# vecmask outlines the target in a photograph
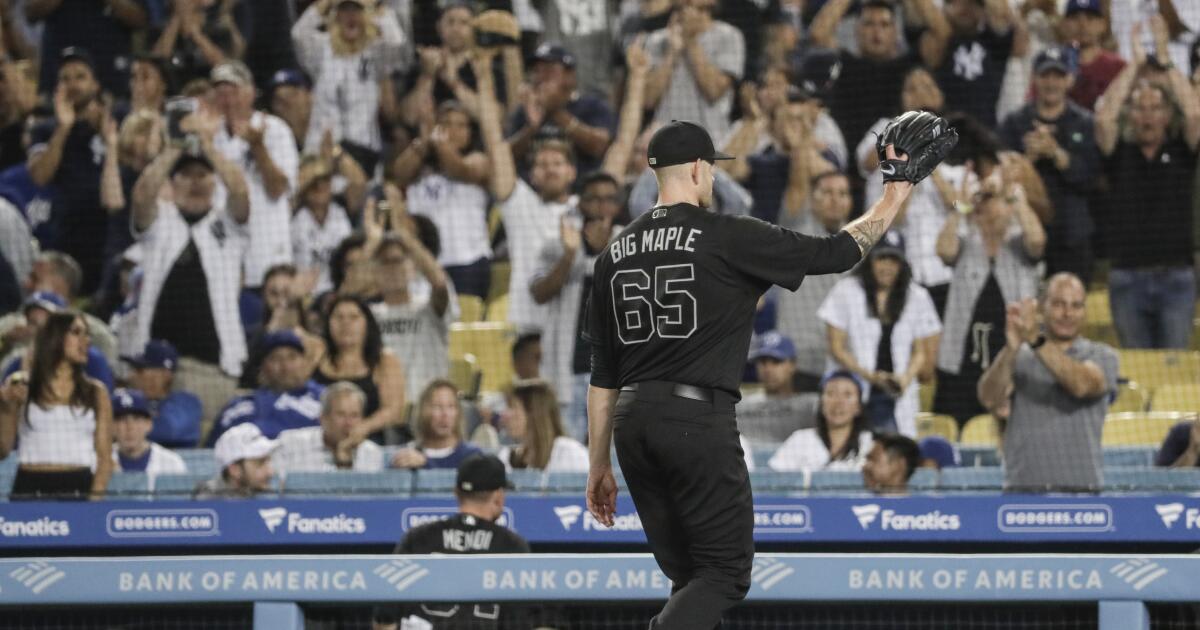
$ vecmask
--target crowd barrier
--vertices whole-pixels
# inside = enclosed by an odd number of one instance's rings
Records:
[[[271,556],[103,558],[63,558],[0,560],[0,606],[150,605],[212,603],[254,603],[254,629],[299,630],[304,627],[301,604],[392,602],[616,602],[663,601],[671,586],[648,554],[608,555],[460,556],[396,556],[382,555],[335,557]],[[1147,602],[1195,602],[1200,582],[1200,558],[1188,556],[1052,555],[1011,556],[969,555],[759,554],[755,560],[748,605],[760,602],[1089,602],[1098,607],[1099,630],[1150,630]]]

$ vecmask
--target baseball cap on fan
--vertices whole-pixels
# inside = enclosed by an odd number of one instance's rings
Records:
[[[223,433],[214,446],[214,457],[222,470],[230,465],[246,459],[258,459],[270,455],[278,446],[278,442],[264,436],[258,426],[251,423],[244,423],[235,426]]]
[[[700,159],[711,162],[718,160],[728,160],[736,158],[717,151],[709,134],[703,127],[691,122],[672,120],[669,124],[665,125],[654,134],[649,143],[647,153],[649,166],[655,169],[674,165],[690,163]]]

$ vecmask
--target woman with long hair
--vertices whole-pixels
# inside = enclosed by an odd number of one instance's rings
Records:
[[[913,281],[899,234],[890,233],[873,248],[854,274],[838,281],[817,312],[826,325],[829,345],[828,370],[847,370],[866,381],[865,412],[873,431],[890,431],[916,437],[917,378],[929,357],[926,349],[941,328],[937,312],[928,291]]]
[[[417,406],[417,417],[415,429],[416,439],[395,453],[391,461],[392,467],[416,469],[457,468],[459,463],[470,455],[479,452],[479,448],[466,441],[464,412],[460,401],[457,387],[449,380],[437,379],[432,381],[422,390]]]
[[[589,465],[588,449],[579,442],[567,436],[563,428],[558,404],[552,387],[545,381],[538,378],[515,382],[507,393],[508,410],[502,420],[507,435],[519,443],[514,447],[503,447],[497,455],[510,468],[529,468],[555,472],[587,472]]]
[[[112,410],[106,386],[84,374],[90,337],[86,321],[75,311],[63,311],[50,315],[47,322],[36,334],[29,373],[19,372],[12,374],[0,389],[0,457],[7,457],[19,439],[19,465],[11,495],[13,499],[98,497],[104,494],[112,469]]]
[[[351,433],[356,445],[368,436],[381,444],[385,427],[402,424],[404,420],[405,391],[404,372],[400,360],[383,346],[381,332],[377,322],[365,302],[356,296],[338,296],[330,305],[325,315],[324,328],[325,354],[318,363],[312,379],[325,385],[340,381],[351,381],[366,393],[365,420]]]
[[[767,463],[770,469],[780,471],[817,470],[859,470],[872,446],[872,436],[862,403],[863,382],[851,372],[840,370],[828,373],[822,380],[819,387],[821,397],[815,427],[795,431],[780,447]]]

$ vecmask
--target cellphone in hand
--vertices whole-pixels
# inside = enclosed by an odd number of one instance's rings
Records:
[[[186,117],[196,112],[198,108],[198,103],[195,98],[187,97],[173,97],[166,102],[165,109],[167,120],[167,129],[168,139],[176,143],[183,143],[188,134],[182,130],[181,123]]]

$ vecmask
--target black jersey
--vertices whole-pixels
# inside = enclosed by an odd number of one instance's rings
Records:
[[[794,291],[806,275],[846,271],[862,257],[857,244],[845,231],[830,237],[810,237],[754,218],[717,215],[689,203],[658,207],[638,217],[597,258],[589,308],[588,337],[593,347],[592,385],[613,390],[625,384],[658,380],[722,389],[737,395],[752,333],[752,323],[758,299],[773,283]]]
[[[422,525],[408,532],[393,551],[398,554],[472,554],[495,553],[530,553],[530,547],[522,537],[509,529],[489,521],[465,514],[459,514],[450,518]],[[514,616],[513,611],[502,612],[499,604],[474,602],[461,604],[445,603],[431,603],[412,605],[378,606],[374,612],[375,621],[382,623],[395,623],[409,615],[415,615],[432,623],[437,630],[489,630],[520,626],[525,615]]]

